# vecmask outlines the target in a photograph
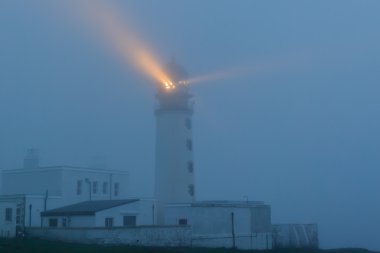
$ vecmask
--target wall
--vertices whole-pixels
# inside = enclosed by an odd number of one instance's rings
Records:
[[[263,205],[261,206],[256,206],[250,209],[251,211],[251,231],[254,233],[271,232],[272,230],[271,217],[271,207],[268,205]]]
[[[48,217],[50,216],[46,216],[44,217],[43,218],[43,227],[45,228],[49,227],[49,219],[57,219],[58,221],[58,227],[62,229],[62,220],[66,218],[67,225],[65,226],[74,228],[75,227],[84,227],[88,228],[96,226],[95,225],[95,216],[69,216],[71,217],[65,216],[54,216]]]
[[[17,204],[14,202],[0,202],[0,237],[15,237],[16,235],[16,210]],[[12,221],[6,221],[5,218],[5,209],[7,208],[12,208]]]
[[[40,227],[41,225],[41,219],[40,212],[44,211],[45,207],[45,197],[47,196],[39,195],[26,195],[25,198],[25,226],[28,227],[32,226],[33,227]],[[47,200],[46,201],[46,210],[53,209],[62,206],[63,201],[61,197],[59,196],[48,196]],[[31,210],[30,208],[31,205]]]
[[[90,200],[90,187],[86,180],[87,178],[91,183],[91,200],[127,199],[129,195],[128,188],[128,172],[124,171],[107,170],[97,169],[75,168],[65,168],[63,171],[63,183],[65,186],[63,190],[64,205],[86,201]],[[81,194],[77,194],[77,184],[78,180],[82,180],[82,189]],[[116,197],[114,194],[114,186],[115,182],[119,184],[119,193]],[[98,186],[97,194],[93,192],[93,182],[97,182]],[[108,185],[106,193],[103,193],[103,184],[105,181]]]
[[[273,243],[275,248],[318,248],[319,246],[318,233],[318,229],[317,224],[278,224],[273,226]]]
[[[67,229],[49,229],[35,228],[27,229],[27,236],[48,239],[94,244],[126,244],[133,245],[156,246],[191,246],[191,229],[187,226],[178,227],[178,226],[157,227],[147,226],[147,227],[125,228],[114,228],[110,229],[100,228],[74,229],[75,228]]]
[[[146,199],[146,200],[143,199],[138,201],[119,206],[105,210],[97,212],[96,215],[96,227],[105,227],[105,218],[112,217],[114,218],[114,226],[119,227],[123,226],[123,215],[136,215],[136,226],[149,225],[153,225],[153,207],[154,201]]]
[[[185,218],[188,220],[188,224],[192,227],[193,231],[192,246],[209,247],[233,247],[233,237],[235,240],[235,246],[240,249],[268,249],[272,248],[272,238],[270,220],[270,210],[269,206],[262,206],[267,208],[260,209],[256,212],[251,210],[256,207],[244,206],[246,207],[222,206],[202,206],[179,205],[169,205],[165,210],[165,220],[167,225],[177,225],[179,220]],[[259,218],[267,218],[260,227],[256,225]],[[234,238],[232,229],[232,220],[231,213],[234,213]],[[252,219],[253,215],[255,215],[255,219]],[[256,227],[253,232],[252,227]],[[269,218],[269,226],[268,223],[268,216]]]
[[[2,183],[2,195],[15,194],[44,195],[48,189],[50,195],[61,195],[62,191],[62,180],[61,182],[62,175],[61,170],[57,169],[22,169],[18,170],[3,170]]]

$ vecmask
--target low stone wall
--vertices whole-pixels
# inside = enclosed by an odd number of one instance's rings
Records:
[[[26,234],[27,236],[45,239],[59,240],[69,242],[76,242],[92,244],[124,244],[133,245],[156,246],[176,247],[181,246],[191,246],[191,228],[188,226],[164,226],[160,227],[152,226],[140,226],[142,227],[126,228],[57,228],[26,228]]]

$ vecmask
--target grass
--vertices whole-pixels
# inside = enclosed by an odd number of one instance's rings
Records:
[[[253,252],[240,250],[219,248],[215,249],[211,248],[186,248],[142,247],[122,245],[120,246],[109,246],[91,245],[75,243],[69,243],[36,239],[0,239],[0,253],[149,253],[153,252],[158,253],[242,253]],[[255,251],[254,252],[269,253],[370,253],[370,251],[363,249],[336,249],[330,250],[296,249],[285,249],[283,250],[259,251]]]

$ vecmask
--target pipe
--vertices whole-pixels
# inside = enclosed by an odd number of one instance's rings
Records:
[[[236,248],[235,235],[234,220],[234,212],[231,212],[231,218],[232,232],[232,236],[233,248]]]
[[[31,227],[32,219],[32,204],[29,204],[29,227]]]

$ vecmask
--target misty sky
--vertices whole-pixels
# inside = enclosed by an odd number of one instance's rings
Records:
[[[166,62],[173,56],[194,76],[235,68],[253,69],[252,73],[196,84],[191,89],[195,98],[194,129],[194,151],[197,198],[201,200],[223,199],[244,200],[263,200],[272,206],[273,223],[319,223],[320,247],[363,247],[380,250],[380,152],[380,85],[380,1],[242,1],[141,1],[108,1],[133,22],[136,29],[162,62]],[[108,168],[128,170],[130,174],[129,188],[133,196],[153,196],[155,117],[155,82],[129,65],[110,48],[108,44],[75,17],[69,6],[52,1],[22,1],[0,0],[0,169],[20,168],[27,148],[34,147],[40,149],[41,165],[62,165],[91,166],[96,157],[106,160]]]

